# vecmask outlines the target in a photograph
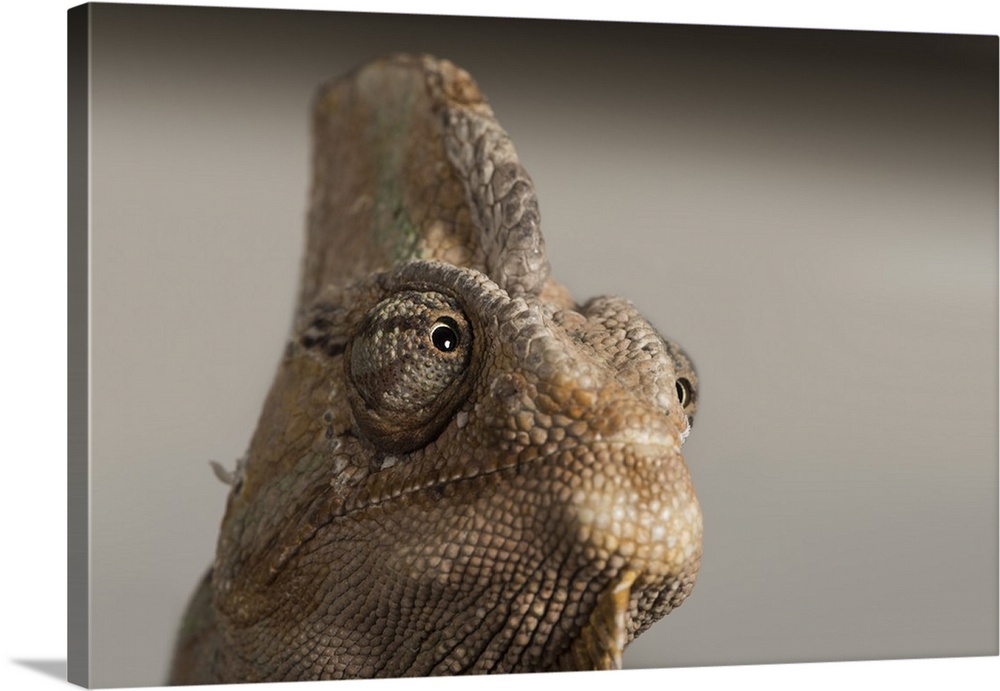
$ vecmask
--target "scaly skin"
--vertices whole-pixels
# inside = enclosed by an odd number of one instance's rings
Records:
[[[619,667],[623,646],[684,600],[694,585],[701,557],[701,514],[680,449],[694,415],[698,381],[688,358],[621,298],[603,296],[578,306],[548,274],[533,187],[506,136],[468,75],[445,61],[399,56],[374,63],[322,90],[316,104],[314,178],[308,245],[296,324],[248,451],[235,472],[213,567],[194,596],[179,637],[170,681],[174,684],[557,670]]]

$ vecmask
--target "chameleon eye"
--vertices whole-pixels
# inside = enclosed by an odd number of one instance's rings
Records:
[[[444,428],[461,399],[471,355],[472,330],[458,302],[444,295],[433,292],[405,291],[385,299],[366,314],[356,335],[351,339],[346,360],[351,387],[349,395],[356,422],[363,435],[380,448],[391,453],[402,453],[411,451],[430,441]]]
[[[672,361],[675,375],[675,389],[678,401],[688,417],[689,421],[693,419],[697,412],[699,395],[699,379],[695,367],[683,349],[674,341],[664,339],[667,353]]]
[[[686,408],[691,402],[693,398],[693,390],[691,382],[687,378],[681,377],[676,380],[675,386],[679,401],[682,407]]]
[[[459,328],[454,319],[447,317],[440,317],[432,327],[430,332],[432,343],[439,351],[447,353],[453,352],[460,344]]]

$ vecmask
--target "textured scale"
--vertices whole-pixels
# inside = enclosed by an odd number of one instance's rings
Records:
[[[178,638],[170,680],[173,684],[618,668],[627,643],[684,600],[694,585],[701,557],[701,514],[681,452],[697,403],[697,376],[684,351],[663,337],[624,298],[600,297],[579,305],[549,274],[534,186],[478,89],[465,71],[429,57],[397,56],[373,63],[321,89],[315,102],[313,180],[306,252],[296,322],[246,455],[233,471],[218,474],[232,484],[213,565],[192,598]]]

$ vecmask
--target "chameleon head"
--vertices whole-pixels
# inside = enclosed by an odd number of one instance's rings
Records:
[[[604,296],[579,305],[549,275],[532,183],[469,76],[445,61],[402,56],[372,65],[322,91],[316,106],[316,178],[299,317],[228,502],[205,606],[211,613],[180,644],[173,683],[528,671],[617,666],[623,645],[683,601],[693,586],[701,559],[702,516],[681,451],[697,408],[698,379],[681,347],[663,337],[624,299]]]

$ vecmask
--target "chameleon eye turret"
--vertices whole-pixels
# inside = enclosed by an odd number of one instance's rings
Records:
[[[395,452],[409,451],[424,444],[446,424],[460,400],[461,386],[467,372],[471,355],[471,329],[455,300],[434,293],[406,291],[379,302],[365,317],[358,332],[348,346],[348,378],[351,384],[349,394],[355,418],[362,434],[376,446]]]

